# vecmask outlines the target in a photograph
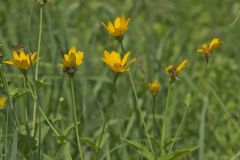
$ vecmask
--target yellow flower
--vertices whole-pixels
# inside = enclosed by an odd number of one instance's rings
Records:
[[[130,23],[130,18],[126,19],[125,16],[120,16],[122,17],[116,17],[114,21],[114,23],[110,22],[109,21],[107,25],[103,22],[101,22],[102,24],[106,29],[111,36],[115,37],[119,37],[123,36],[123,35],[127,29],[128,27],[129,21]]]
[[[160,83],[156,80],[148,84],[150,90],[154,95],[159,91],[160,87]]]
[[[0,109],[2,109],[5,105],[7,100],[6,97],[0,97]]]
[[[30,65],[30,54],[27,54],[23,51],[25,50],[21,50],[19,54],[18,52],[14,50],[12,53],[13,60],[12,58],[12,60],[8,60],[2,61],[7,64],[16,66],[17,68],[21,70],[25,70],[29,69]],[[31,63],[34,64],[38,61],[37,54],[35,51],[31,56]]]
[[[180,73],[185,67],[188,63],[188,60],[184,60],[176,67],[172,65],[166,67],[165,69],[168,73],[172,81],[173,80],[179,80],[178,76],[177,78],[178,73]]]
[[[65,69],[75,69],[75,68],[83,63],[83,59],[84,57],[83,52],[79,51],[77,51],[75,47],[71,47],[73,48],[70,48],[68,54],[64,54],[64,59],[63,57],[62,62],[63,63],[59,64],[59,66],[64,68]]]
[[[221,43],[219,39],[217,38],[216,38],[212,39],[212,41],[208,44],[203,44],[200,49],[199,49],[196,51],[204,55],[205,56],[209,57],[212,53],[214,49],[220,45]]]
[[[123,58],[121,58],[120,54],[118,52],[114,51],[113,50],[110,54],[109,52],[105,50],[103,53],[104,54],[104,58],[102,58],[103,62],[114,72],[119,73],[127,71],[129,69],[129,65],[133,63],[134,61],[135,63],[136,58],[133,59],[129,62],[127,62],[128,58],[131,53],[130,51],[125,54]]]

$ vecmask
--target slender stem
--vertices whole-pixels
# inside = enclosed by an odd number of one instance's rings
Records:
[[[123,55],[125,51],[123,45],[123,38],[122,38],[119,40],[122,52]]]
[[[41,49],[41,45],[42,33],[43,17],[43,8],[41,5],[40,9],[40,13],[39,24],[39,29],[38,42],[37,57],[39,58],[40,53]],[[38,71],[39,61],[37,61],[36,64],[35,79],[38,80]]]
[[[28,126],[27,122],[28,124],[28,97],[26,94],[26,105],[24,109],[25,111],[26,126],[27,124]],[[26,90],[27,89],[27,85],[28,81],[27,74],[23,74],[24,76],[24,89]]]
[[[208,62],[210,61],[206,61],[206,63],[203,74],[201,78],[198,86],[195,92],[194,93],[193,98],[196,97],[197,94],[200,88],[205,77],[207,73]]]
[[[48,119],[41,106],[39,106],[39,109],[42,115],[52,130],[56,136],[57,136],[61,135],[59,133],[54,127]]]
[[[156,102],[156,95],[153,95],[153,101],[152,112],[153,118],[153,122],[154,128],[155,126],[157,130],[157,134],[160,129],[159,126],[157,122],[156,115],[156,109],[155,111],[156,105],[155,106]]]
[[[109,117],[109,108],[107,108],[107,111],[103,125],[100,138],[97,148],[97,153],[99,151],[101,143],[105,129],[105,127]],[[114,95],[113,95],[115,91],[115,86],[118,76],[119,75],[115,74],[112,86],[111,94],[110,94],[112,98],[111,99],[109,105],[110,107],[112,105],[114,97]]]
[[[199,143],[198,158],[200,160],[204,160],[205,140],[205,128],[206,118],[206,114],[208,106],[208,104],[205,99],[205,102],[201,112],[201,115],[199,129]]]
[[[137,94],[134,83],[133,82],[132,76],[130,70],[129,71],[128,70],[129,76],[131,83],[134,94],[135,99],[137,104],[137,108],[139,112],[141,121],[143,125],[145,131],[146,137],[147,135],[148,142],[150,146],[151,151],[153,152],[153,149],[149,134],[147,129],[146,124],[144,120],[143,114],[142,113],[141,106],[140,106]]]
[[[80,159],[83,160],[83,154],[81,146],[79,134],[79,130],[78,126],[77,121],[76,101],[74,87],[74,80],[72,76],[70,79],[71,91],[72,99],[73,111],[74,119],[75,129],[77,140],[78,148],[80,156]]]
[[[168,91],[167,95],[166,100],[165,110],[163,120],[163,124],[161,132],[161,158],[163,155],[164,147],[165,133],[166,127],[167,123],[166,125],[167,120],[166,122],[168,111],[169,106],[169,102],[171,91],[172,83],[171,81],[168,87]]]
[[[231,114],[227,109],[227,108],[220,98],[216,92],[209,83],[207,83],[209,88],[219,103],[222,108],[229,118],[231,122],[237,131],[239,135],[240,133],[240,128],[238,124],[233,118],[231,115]]]
[[[43,8],[41,5],[40,7],[39,28],[38,42],[37,57],[38,59],[40,54],[41,48],[41,44],[42,34],[43,18]],[[33,113],[33,135],[35,135],[36,118],[37,106],[37,98],[34,102]],[[36,64],[35,76],[34,81],[36,82],[37,79],[38,81],[38,75],[39,61],[37,61]],[[35,87],[35,91],[36,93],[36,89]]]
[[[0,72],[4,88],[10,103],[11,110],[13,111],[14,117],[14,125],[16,130],[18,125],[19,127],[19,122],[17,114],[15,110],[15,108],[12,96],[9,94],[8,89],[8,85],[6,77],[4,70],[4,66],[0,63]]]
[[[174,139],[172,143],[170,148],[170,152],[171,152],[176,141],[176,137],[177,138],[179,134],[182,129],[183,125],[185,121],[188,109],[188,106],[185,106],[184,113],[180,123],[174,137]]]
[[[6,115],[6,123],[5,136],[5,140],[4,144],[5,148],[5,155],[7,155],[8,145],[8,130],[9,120],[9,116],[8,118],[9,115],[8,114],[9,112],[7,107],[6,112],[7,112]]]

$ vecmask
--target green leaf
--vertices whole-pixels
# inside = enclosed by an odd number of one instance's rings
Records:
[[[22,147],[19,147],[19,150],[26,156],[31,152],[32,152],[33,149],[36,148],[37,141],[32,137],[28,134],[24,135],[26,134],[18,134],[18,145]]]
[[[70,132],[74,127],[75,129],[75,123],[71,123],[66,129],[65,131],[65,135],[68,136]],[[79,123],[81,122],[77,122],[77,125],[81,124]]]
[[[17,152],[17,150],[18,146],[17,148],[18,144],[18,137],[17,132],[18,131],[14,130],[13,139],[12,147],[10,160],[16,160]]]
[[[159,158],[155,157],[155,155],[147,149],[147,147],[136,141],[131,140],[123,139],[125,142],[132,146],[136,149],[137,149],[138,152],[144,157],[149,160],[155,160]]]
[[[47,80],[43,79],[41,80],[36,80],[36,88],[39,88],[37,89],[47,86],[52,84],[50,83],[45,81]]]
[[[182,149],[171,154],[166,156],[165,158],[164,156],[164,160],[175,160],[188,154],[191,152],[192,152],[198,148],[199,147],[190,147],[192,148],[188,148]]]
[[[55,159],[43,153],[44,160],[53,160]]]
[[[95,146],[95,144],[94,140],[89,137],[82,137],[78,138],[82,141],[83,141],[93,146]]]
[[[192,94],[188,93],[187,94],[185,97],[184,101],[183,102],[187,105],[185,106],[190,106],[191,100],[191,95]]]
[[[105,133],[104,135],[103,133],[102,140],[101,137],[101,135],[98,136],[96,140],[95,146],[97,149],[98,145],[100,149],[101,147],[102,149],[102,147],[106,142],[109,136],[109,133]],[[101,143],[100,146],[99,144],[100,143]],[[100,140],[101,138],[101,142],[100,141]]]

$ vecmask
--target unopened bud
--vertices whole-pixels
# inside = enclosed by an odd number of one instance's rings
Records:
[[[38,4],[41,6],[44,6],[47,2],[48,4],[48,0],[38,0]]]
[[[64,98],[62,97],[60,97],[59,100],[60,103],[63,103],[64,102]]]

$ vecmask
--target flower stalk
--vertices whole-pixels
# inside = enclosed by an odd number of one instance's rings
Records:
[[[79,132],[77,116],[76,103],[75,93],[74,86],[74,80],[73,76],[70,76],[70,81],[71,93],[73,110],[74,122],[75,128],[75,132],[77,140],[77,144],[79,153],[80,155],[80,159],[83,160],[83,153],[80,141]]]

